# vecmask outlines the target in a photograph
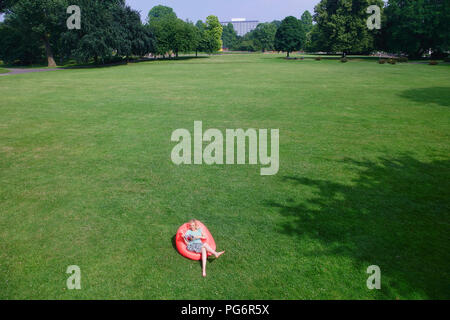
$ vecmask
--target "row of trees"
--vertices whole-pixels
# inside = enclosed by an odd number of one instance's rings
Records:
[[[202,52],[213,53],[223,46],[232,50],[259,51],[272,50],[290,52],[300,50],[315,52],[367,53],[379,50],[419,57],[431,49],[436,57],[446,55],[449,49],[449,36],[450,0],[363,0],[321,0],[315,8],[314,16],[305,11],[300,19],[290,16],[281,21],[259,24],[256,29],[242,37],[238,37],[231,23],[223,28],[216,16],[208,16],[205,22],[199,20],[196,24],[179,19],[171,8],[157,5],[149,13],[145,25],[141,21],[140,14],[126,5],[124,0],[70,0],[70,4],[82,8],[82,27],[78,30],[68,30],[66,25],[68,0],[2,0],[0,4],[0,12],[6,12],[5,21],[0,24],[0,60],[28,64],[38,62],[45,56],[50,67],[56,65],[55,61],[74,59],[83,62],[135,56],[142,56],[151,53],[156,56],[178,55],[182,52]],[[366,10],[371,5],[377,5],[382,8],[382,30],[368,30],[367,25],[368,14]]]
[[[448,23],[450,16],[450,0],[390,0],[386,2],[379,0],[321,0],[315,8],[314,17],[306,10],[299,19],[289,17],[282,21],[259,24],[256,29],[241,38],[237,36],[231,24],[225,27],[223,37],[224,46],[232,50],[258,51],[273,50],[289,52],[303,50],[310,52],[347,53],[369,53],[375,51],[385,51],[400,54],[405,54],[414,58],[420,57],[427,51],[431,49],[434,56],[445,56],[449,49],[449,38],[450,30]],[[382,28],[378,30],[368,30],[367,21],[369,15],[366,10],[371,5],[376,5],[381,8]]]
[[[449,40],[450,30],[448,23],[450,16],[450,1],[446,0],[389,0],[385,2],[381,0],[321,0],[315,8],[315,13],[313,18],[316,23],[307,35],[307,42],[304,48],[309,51],[315,51],[351,53],[366,53],[378,50],[399,54],[405,54],[413,58],[421,57],[428,49],[432,51],[433,56],[438,57],[446,56],[449,49]],[[381,9],[381,30],[371,30],[367,28],[368,13],[366,11],[370,5],[378,5]]]
[[[231,50],[246,51],[262,51],[262,52],[275,50],[280,51],[289,51],[289,43],[286,47],[281,40],[285,37],[289,36],[289,30],[292,30],[292,36],[297,39],[295,43],[301,43],[300,48],[303,48],[306,43],[306,36],[311,30],[313,26],[313,17],[309,11],[305,11],[302,15],[300,20],[298,20],[293,17],[289,17],[282,21],[275,20],[269,23],[261,23],[252,31],[241,37],[237,35],[231,23],[224,27],[222,39],[224,47]],[[278,29],[282,27],[280,31]],[[278,31],[278,37],[276,37]]]
[[[68,30],[66,22],[69,16],[66,11],[69,4],[69,0],[16,0],[16,1],[1,1],[0,12],[6,13],[4,22],[0,23],[0,60],[10,63],[30,64],[40,62],[45,58],[50,66],[55,66],[57,61],[62,62],[71,59],[75,59],[80,62],[88,62],[93,60],[97,63],[101,61],[126,58],[133,56],[143,56],[149,54],[164,56],[171,54],[177,55],[181,52],[201,51],[212,53],[222,48],[222,28],[217,17],[209,16],[205,23],[198,21],[196,25],[190,22],[186,22],[178,18],[171,8],[160,6],[154,7],[149,13],[146,25],[142,24],[140,14],[125,4],[125,0],[71,0],[69,5],[78,5],[81,9],[81,28]]]
[[[194,25],[192,22],[186,22],[178,18],[173,9],[165,6],[159,5],[150,10],[148,17],[148,27],[154,36],[156,44],[155,49],[149,52],[163,56],[172,52],[178,57],[180,52],[203,52],[212,53],[221,49],[222,45],[221,36],[222,38],[222,27],[217,17],[212,15],[208,16],[205,23],[200,20]]]

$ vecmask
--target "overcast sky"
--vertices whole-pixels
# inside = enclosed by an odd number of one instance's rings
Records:
[[[176,13],[178,17],[184,20],[188,19],[195,22],[198,20],[205,20],[206,17],[211,14],[218,16],[221,21],[228,21],[232,18],[246,18],[249,20],[258,20],[262,22],[277,20],[281,20],[290,15],[295,16],[299,18],[305,10],[309,10],[312,15],[314,7],[320,0],[126,0],[128,5],[141,12],[141,17],[145,19],[150,9],[154,6],[159,4],[172,7]]]

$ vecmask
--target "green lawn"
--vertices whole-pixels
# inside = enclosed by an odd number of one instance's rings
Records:
[[[450,69],[448,63],[435,66],[414,64],[380,65],[373,61],[351,61],[345,64],[332,60],[285,60],[276,55],[227,55],[187,60],[150,62],[95,69],[76,69],[0,77],[0,299],[73,299],[450,299],[450,273]],[[275,176],[260,176],[260,166],[176,166],[170,161],[172,131],[179,128],[193,129],[194,120],[202,120],[204,128],[276,128],[280,129],[280,172]],[[174,248],[172,241],[178,226],[192,217],[202,220],[214,235],[218,248],[227,250],[225,255],[207,266],[208,278],[202,279],[200,264],[183,258]],[[66,268],[70,265],[81,266],[82,290],[66,290]],[[371,264],[381,267],[381,290],[368,291],[366,270]]]
[[[1,68],[0,66],[0,74],[9,72],[9,70],[4,68]]]

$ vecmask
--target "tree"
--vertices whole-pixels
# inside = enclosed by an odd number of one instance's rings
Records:
[[[303,25],[304,30],[307,34],[308,33],[312,30],[313,26],[313,18],[311,14],[307,9],[302,15],[300,20]]]
[[[136,11],[127,6],[116,6],[114,9],[114,19],[117,31],[117,35],[119,38],[117,49],[117,54],[128,57],[132,55],[143,56],[147,54],[153,50],[154,44],[153,36],[150,30],[142,25],[139,12]]]
[[[275,37],[277,30],[277,28],[275,24],[271,23],[260,23],[256,28],[256,29],[251,32],[256,46],[261,50],[264,52],[267,50],[272,50],[274,49]]]
[[[75,57],[78,61],[87,62],[93,58],[96,64],[100,58],[104,62],[106,58],[115,57],[120,59],[134,55],[144,55],[150,52],[154,46],[153,33],[142,25],[139,13],[126,5],[124,0],[111,0],[107,1],[99,0],[71,0],[71,3],[79,6],[82,10],[82,26],[80,30],[68,30],[61,36],[60,47],[64,48],[64,57]]]
[[[306,42],[305,49],[309,52],[315,52],[324,51],[323,49],[327,47],[327,43],[328,39],[322,37],[325,35],[319,31],[319,27],[316,23],[311,30],[306,36]]]
[[[61,34],[66,26],[66,9],[68,5],[66,0],[19,0],[8,6],[7,17],[10,21],[15,31],[21,35],[22,39],[30,38],[37,39],[44,45],[48,66],[51,67],[57,66],[54,58],[52,42]]]
[[[299,50],[305,45],[306,35],[302,25],[298,19],[292,16],[289,16],[284,19],[281,24],[276,33],[275,40],[275,49],[278,51],[283,51],[287,53],[287,57],[289,57],[291,52]]]
[[[15,20],[11,16],[7,16],[4,22],[0,24],[0,60],[1,60],[9,64],[15,64],[28,65],[36,63],[42,63],[45,59],[45,53],[40,39],[33,34],[22,33],[14,26]]]
[[[206,24],[202,22],[204,21],[198,20],[196,24],[195,25],[195,41],[196,47],[194,48],[197,56],[199,51],[205,51],[206,45],[206,32],[205,34],[206,28]]]
[[[173,10],[172,8],[165,6],[161,5],[157,5],[152,8],[149,12],[148,16],[148,20],[149,22],[152,20],[157,19],[170,17],[171,18],[177,18],[177,16]]]
[[[367,52],[374,49],[374,37],[377,31],[370,31],[367,27],[367,23],[368,15],[366,11],[370,5],[377,5],[383,9],[383,0],[321,0],[319,4],[315,6],[315,13],[314,18],[318,26],[316,31],[320,33],[319,37],[322,41],[320,50],[330,52],[342,52],[343,56],[347,53],[354,52]]]
[[[201,38],[195,26],[191,23],[178,19],[173,11],[165,10],[166,14],[161,15],[156,18],[149,19],[149,28],[155,36],[156,42],[153,52],[158,55],[165,55],[170,52],[174,52],[177,58],[180,52],[187,52],[196,50],[199,42]]]
[[[445,0],[389,0],[387,6],[384,11],[385,17],[385,26],[382,30],[383,45],[386,50],[397,53],[405,53],[414,58],[418,58],[422,56],[424,52],[430,49],[433,51],[433,56],[439,57],[449,50],[449,39],[450,29],[447,24],[450,19],[450,3]]]
[[[223,47],[229,49],[234,48],[238,40],[238,36],[236,32],[232,23],[229,23],[227,26],[223,27],[223,31],[222,36]]]
[[[197,40],[195,27],[191,24],[180,19],[175,19],[177,20],[173,21],[172,38],[170,45],[171,50],[175,53],[176,57],[178,58],[180,52],[188,52],[195,49]]]
[[[6,11],[9,7],[11,7],[14,2],[13,0],[0,0],[0,13],[2,13]]]
[[[222,36],[223,28],[219,21],[218,17],[213,15],[209,15],[206,20],[206,27],[204,37],[204,43],[205,47],[204,48],[206,52],[211,53],[218,51],[222,48],[222,39],[221,41]]]

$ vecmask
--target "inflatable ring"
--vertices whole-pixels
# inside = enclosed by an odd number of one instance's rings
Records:
[[[184,241],[182,235],[186,233],[190,228],[189,223],[185,223],[178,229],[175,240],[177,249],[180,254],[185,257],[192,260],[201,260],[201,254],[193,252],[187,250],[187,246]],[[208,244],[214,251],[216,249],[216,245],[213,237],[208,229],[204,224],[197,220],[198,227],[202,229],[202,232],[206,239],[201,241]],[[208,252],[208,256],[212,255]]]

